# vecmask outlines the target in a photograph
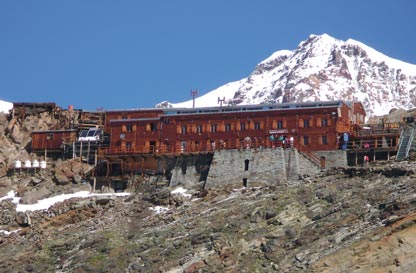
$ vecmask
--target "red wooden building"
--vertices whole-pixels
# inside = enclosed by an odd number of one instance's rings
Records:
[[[293,138],[293,145],[300,150],[311,151],[339,150],[340,138],[344,133],[351,134],[353,126],[363,124],[365,120],[365,110],[360,102],[331,101],[327,102],[290,103],[261,105],[254,105],[175,109],[154,109],[115,111],[106,112],[106,123],[105,130],[110,136],[110,146],[101,152],[107,155],[136,154],[159,154],[208,152],[218,149],[225,149],[259,147],[271,147],[283,144],[282,138],[286,138],[286,144],[290,146],[290,139]]]
[[[78,134],[78,130],[74,129],[69,129],[67,130],[58,130],[36,131],[32,132],[31,136],[32,140],[31,146],[33,152],[38,152],[46,150],[50,152],[61,152],[63,148],[64,143],[70,143],[76,140]]]

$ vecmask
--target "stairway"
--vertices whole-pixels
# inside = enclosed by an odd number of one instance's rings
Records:
[[[315,165],[321,168],[321,164],[320,159],[316,156],[314,152],[310,150],[305,146],[301,144],[300,144],[296,147],[301,154]]]
[[[411,148],[414,137],[415,132],[415,128],[411,127],[403,128],[400,137],[399,146],[398,151],[396,157],[396,161],[404,160],[408,157],[410,149]]]

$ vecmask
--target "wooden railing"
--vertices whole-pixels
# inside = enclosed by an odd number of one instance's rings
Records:
[[[314,163],[319,166],[321,165],[320,160],[316,154],[311,150],[305,146],[301,144],[297,144],[296,147],[300,153],[301,153]]]
[[[198,144],[190,144],[182,145],[179,143],[175,145],[162,145],[158,146],[156,145],[136,147],[126,147],[124,148],[120,147],[114,148],[106,147],[102,147],[98,150],[100,155],[131,154],[152,154],[156,155],[161,154],[172,154],[195,153],[208,153],[228,149],[250,149],[273,148],[280,148],[278,147],[288,148],[290,145],[284,145],[282,141],[276,141],[264,140],[262,141],[243,141],[228,143],[230,142],[222,142],[218,141],[213,143],[208,144],[204,143]]]

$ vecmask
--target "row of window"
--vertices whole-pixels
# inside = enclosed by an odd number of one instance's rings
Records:
[[[180,128],[180,133],[183,134],[194,132],[197,133],[201,133],[205,130],[203,130],[203,126],[200,124],[195,126],[181,125]],[[232,131],[232,125],[229,123],[225,123],[222,128],[216,124],[212,124],[208,126],[207,127],[207,131],[209,128],[209,132],[213,132],[212,133],[221,131],[225,132],[229,132]],[[239,125],[239,129],[240,131],[244,131],[249,130],[249,126],[247,123],[241,122]],[[259,122],[255,122],[254,125],[253,129],[256,130],[262,130],[263,128],[262,124]],[[194,130],[191,130],[193,126]]]
[[[309,136],[303,136],[300,138],[301,144],[303,144],[305,146],[310,145],[311,141],[311,137]],[[328,143],[328,139],[326,135],[323,135],[318,137],[318,144],[325,145],[329,144]]]
[[[136,125],[134,124],[129,124],[131,123],[124,125],[122,125],[122,132],[132,132],[136,131]],[[149,132],[153,131],[157,131],[157,123],[149,123],[147,124],[146,125],[146,131]]]
[[[183,124],[178,127],[178,133],[184,134],[189,133],[203,133],[203,125],[201,124],[191,126]],[[233,130],[231,123],[226,123],[219,126],[216,124],[212,124],[207,127],[207,132],[216,132],[220,131],[225,132],[229,132]],[[254,122],[253,126],[254,127],[250,128],[250,124],[246,122],[240,122],[239,127],[239,131],[254,130],[263,130],[263,122]],[[271,129],[287,129],[286,120],[278,120],[274,121]],[[299,119],[299,124],[297,125],[301,128],[312,128],[312,119]],[[326,119],[322,119],[318,118],[315,125],[318,127],[326,127],[330,125],[330,120]],[[122,132],[131,132],[135,131],[136,125],[131,124],[127,124],[123,126]],[[157,123],[153,122],[146,125],[146,132],[157,131]]]
[[[299,119],[299,121],[298,126],[301,128],[309,128],[313,126],[312,121],[312,119]],[[318,118],[316,120],[315,126],[318,127],[326,127],[330,125],[330,120],[326,119],[322,119]]]
[[[301,144],[305,146],[310,145],[311,141],[311,137],[309,136],[304,136],[300,137]],[[322,135],[324,136],[318,136],[318,144],[325,145],[329,144],[328,143],[328,139],[326,135]],[[125,144],[126,149],[131,149],[132,147],[132,142],[130,141],[126,141]],[[201,141],[197,140],[193,143],[197,146],[199,146],[200,142]],[[150,144],[150,146],[155,146],[156,144],[156,142],[155,141],[151,141]],[[181,146],[185,146],[186,145],[186,141],[182,141],[181,144]],[[215,141],[213,140],[211,140],[211,145],[215,145]],[[228,142],[228,140],[224,140],[223,142],[222,140],[219,142],[226,143]]]

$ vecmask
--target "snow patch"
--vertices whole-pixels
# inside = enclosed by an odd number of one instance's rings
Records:
[[[187,192],[187,189],[181,188],[183,187],[179,187],[174,190],[170,192],[172,193],[170,194],[178,194],[189,198],[190,197],[193,195],[185,193]]]
[[[16,192],[12,190],[13,191],[10,191],[6,194],[7,195],[0,198],[0,202],[2,202],[4,200],[8,199],[12,199],[12,203],[17,204],[20,202],[20,197],[16,197]]]
[[[17,229],[17,230],[10,231],[4,230],[0,230],[0,233],[3,233],[4,235],[8,235],[19,232],[21,229]]]
[[[0,202],[7,199],[12,199],[12,202],[17,204],[16,211],[23,211],[21,212],[29,211],[46,210],[56,203],[65,201],[65,200],[73,198],[87,198],[95,196],[127,196],[131,193],[117,193],[99,194],[91,193],[88,191],[82,191],[70,194],[63,194],[40,200],[34,204],[20,204],[20,197],[16,197],[16,191],[11,191],[4,197],[0,198]]]
[[[165,213],[170,210],[169,208],[160,206],[155,206],[157,207],[150,207],[149,209],[153,211],[158,214]]]
[[[6,113],[10,113],[9,112],[13,107],[13,103],[8,102],[0,100],[0,112]]]
[[[278,58],[283,56],[287,56],[288,57],[294,54],[294,52],[290,50],[280,50],[278,51],[273,53],[272,55],[261,62],[258,64],[265,64]]]

